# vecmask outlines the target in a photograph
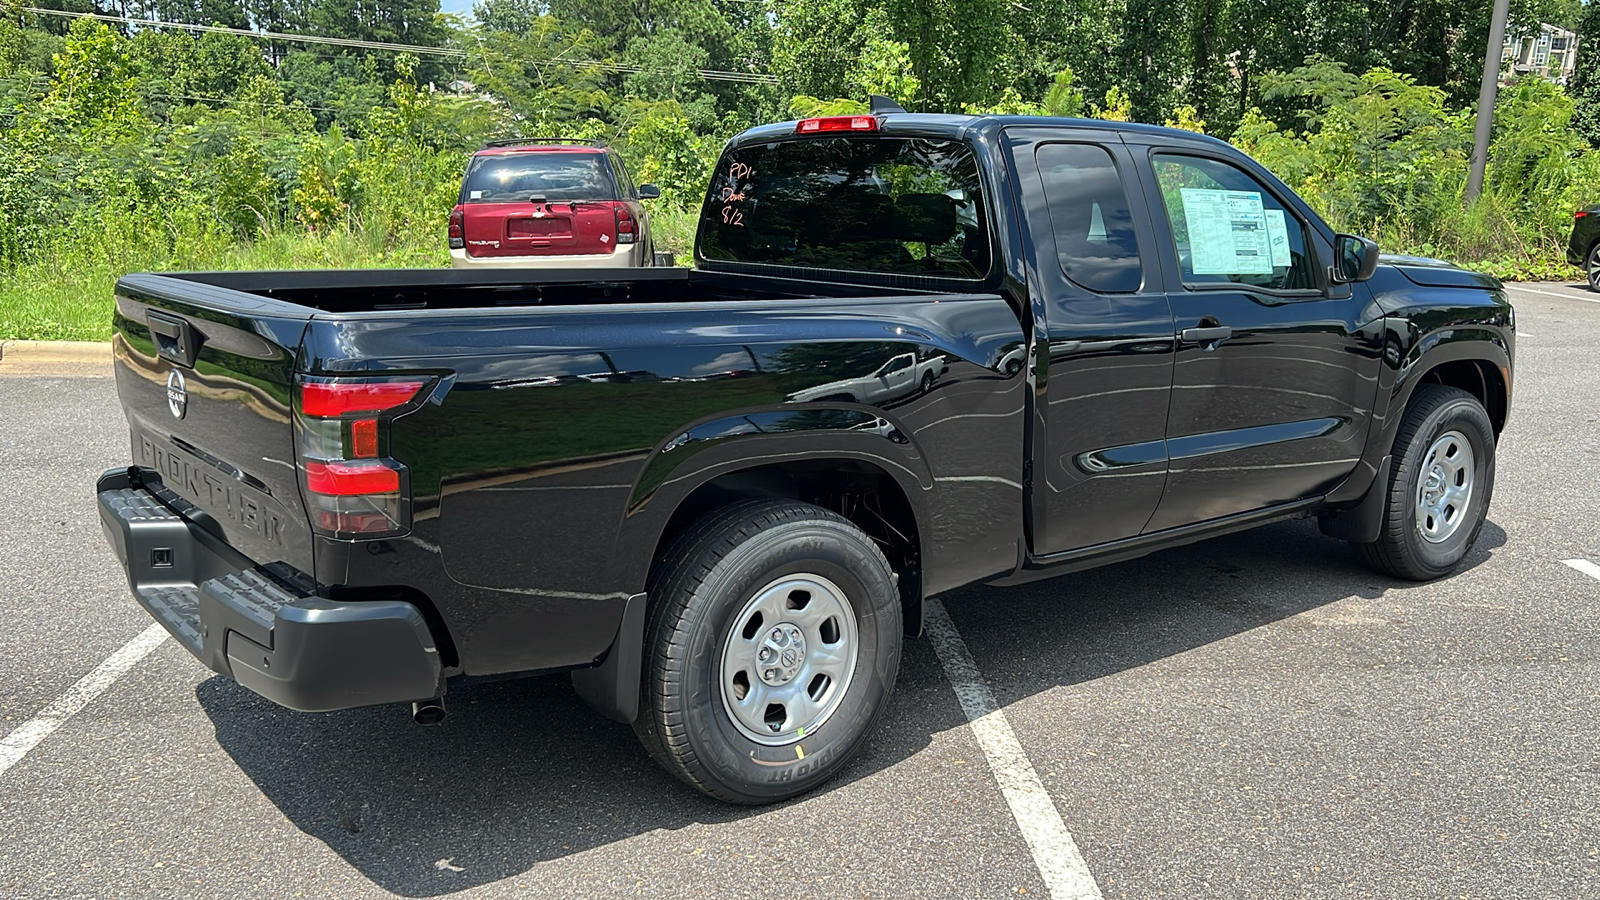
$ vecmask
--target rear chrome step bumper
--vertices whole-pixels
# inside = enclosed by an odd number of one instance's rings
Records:
[[[304,579],[301,573],[257,565],[162,501],[150,485],[159,485],[159,475],[134,469],[113,469],[101,476],[96,488],[102,526],[127,575],[134,595],[152,616],[208,668],[287,708],[311,712],[432,699],[444,693],[438,651],[422,616],[414,605],[398,601],[334,602],[285,585]]]

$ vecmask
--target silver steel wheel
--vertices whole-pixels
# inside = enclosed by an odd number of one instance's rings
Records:
[[[859,645],[854,610],[846,594],[831,581],[819,575],[804,573],[783,576],[760,590],[735,617],[724,646],[719,671],[723,706],[732,721],[747,738],[765,745],[781,745],[797,741],[816,731],[835,711],[848,690],[857,659]]]
[[[1590,290],[1600,291],[1600,244],[1597,244],[1590,252],[1585,269]]]
[[[1416,525],[1422,537],[1430,543],[1441,543],[1450,538],[1466,520],[1474,489],[1475,459],[1472,445],[1460,431],[1450,431],[1439,437],[1429,448],[1424,458],[1416,498]]]

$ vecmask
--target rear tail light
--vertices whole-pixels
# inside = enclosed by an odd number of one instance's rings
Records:
[[[617,206],[616,211],[616,228],[618,244],[630,244],[635,242],[637,238],[636,227],[636,222],[630,210],[625,206]]]
[[[423,379],[408,379],[385,381],[314,379],[304,377],[299,383],[300,408],[306,415],[323,418],[382,412],[409,403],[425,385]]]
[[[313,530],[325,536],[344,539],[381,537],[405,532],[410,526],[410,502],[408,472],[404,465],[387,455],[388,424],[392,418],[415,409],[434,379],[430,377],[329,378],[301,376],[296,384],[295,421],[300,472]]]
[[[1589,210],[1579,210],[1574,213],[1574,219],[1580,219],[1588,217],[1592,212]]]
[[[381,463],[362,462],[358,463],[326,462],[307,460],[304,465],[307,490],[317,494],[338,497],[359,496],[394,493],[400,490],[400,472]]]
[[[810,134],[832,132],[876,132],[879,128],[878,120],[872,116],[835,116],[800,120],[796,125],[795,134]]]
[[[464,211],[458,207],[452,210],[449,217],[448,234],[450,249],[464,249]]]

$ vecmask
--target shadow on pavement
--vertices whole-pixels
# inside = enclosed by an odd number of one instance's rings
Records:
[[[536,865],[661,829],[731,822],[772,811],[724,805],[701,796],[656,767],[626,726],[599,718],[578,701],[564,676],[477,684],[450,693],[451,717],[438,728],[419,728],[401,708],[383,707],[312,716],[284,710],[223,678],[211,678],[196,689],[221,746],[296,827],[322,841],[378,886],[398,894],[419,897],[459,891],[522,874]],[[1118,565],[1009,589],[974,587],[951,593],[944,602],[1002,703],[1124,671],[1353,596],[1373,598],[1413,585],[1370,573],[1346,545],[1320,536],[1314,523],[1302,520],[1229,536]],[[824,792],[836,791],[919,753],[936,735],[966,722],[925,641],[909,643],[899,687],[878,737]],[[1481,565],[1507,540],[1503,530],[1488,522],[1462,571]],[[440,860],[451,860],[465,870],[440,880]]]
[[[1276,524],[1166,551],[1137,560],[1010,589],[975,587],[952,592],[943,599],[981,669],[995,682],[997,700],[1003,704],[1058,685],[1078,684],[1131,669],[1352,597],[1375,599],[1393,591],[1406,592],[1421,585],[1380,575],[1366,568],[1351,545],[1322,536],[1313,519]],[[1505,531],[1488,521],[1454,578],[1491,559],[1492,551],[1506,544]]]

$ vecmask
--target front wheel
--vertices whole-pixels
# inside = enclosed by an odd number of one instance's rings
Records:
[[[825,509],[793,500],[744,501],[710,514],[677,540],[652,575],[646,633],[649,651],[635,731],[656,761],[681,779],[709,795],[737,804],[777,802],[810,790],[834,775],[864,744],[885,709],[898,673],[902,634],[901,609],[892,569],[873,541],[850,522]]]
[[[1382,530],[1377,541],[1358,545],[1368,565],[1380,572],[1409,580],[1426,581],[1446,575],[1459,564],[1478,537],[1491,499],[1495,468],[1495,435],[1489,417],[1475,397],[1460,389],[1433,384],[1417,386],[1396,438]]]

